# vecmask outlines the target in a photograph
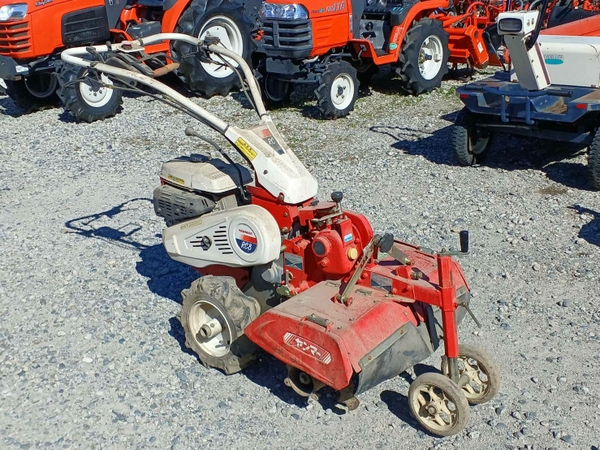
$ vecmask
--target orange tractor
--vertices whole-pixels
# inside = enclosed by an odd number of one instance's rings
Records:
[[[7,94],[21,109],[30,110],[62,103],[78,120],[90,122],[114,115],[120,106],[123,86],[115,86],[106,76],[90,74],[88,70],[63,63],[60,58],[61,51],[70,47],[136,39],[163,32],[181,32],[200,37],[215,36],[226,47],[249,59],[252,51],[250,35],[254,24],[248,19],[257,14],[261,0],[251,0],[239,3],[229,1],[183,0],[42,0],[0,0],[0,78],[5,81]],[[177,68],[178,50],[164,42],[148,46],[144,55],[137,59],[109,53],[92,57],[117,66],[134,68],[147,75],[161,75]],[[233,69],[224,65],[215,68],[209,64],[201,64],[193,69],[194,88],[207,97],[216,93],[225,94],[240,82]]]
[[[382,65],[392,65],[406,91],[413,94],[428,92],[440,86],[442,78],[448,69],[448,62],[465,63],[478,68],[487,66],[490,58],[483,31],[490,19],[480,19],[482,2],[467,2],[471,6],[461,14],[457,14],[448,0],[361,0],[326,2],[322,0],[306,0],[293,4],[285,3],[290,0],[269,0],[264,2],[260,13],[261,25],[260,38],[256,52],[262,56],[257,67],[266,101],[272,105],[286,101],[289,97],[292,85],[298,83],[312,83],[316,85],[315,93],[320,111],[325,118],[345,117],[353,108],[358,94],[359,81],[365,85],[373,73]]]

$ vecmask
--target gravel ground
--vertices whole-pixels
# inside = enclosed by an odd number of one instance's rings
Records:
[[[502,390],[490,403],[472,408],[471,421],[463,433],[443,440],[426,434],[409,415],[406,399],[411,373],[383,383],[360,397],[362,406],[350,413],[336,407],[331,396],[307,404],[283,385],[285,367],[267,354],[241,374],[229,376],[203,368],[185,348],[182,329],[175,317],[180,308],[180,293],[196,277],[192,270],[168,259],[160,243],[161,220],[154,216],[150,199],[162,160],[206,149],[183,134],[184,127],[195,124],[186,116],[146,96],[126,98],[120,115],[95,124],[77,124],[57,108],[21,116],[7,97],[0,97],[0,125],[4,143],[0,149],[0,238],[2,242],[0,269],[0,448],[178,448],[229,449],[462,448],[597,449],[600,444],[600,284],[600,198],[585,186],[585,154],[544,142],[510,138],[495,141],[487,166],[464,168],[456,166],[448,147],[451,122],[461,105],[454,95],[456,82],[446,82],[440,91],[417,98],[398,95],[398,85],[377,77],[372,96],[360,99],[350,117],[335,121],[316,121],[314,103],[295,96],[296,105],[272,113],[282,132],[319,181],[322,199],[333,190],[345,191],[344,206],[368,214],[376,231],[391,231],[401,239],[438,250],[456,242],[451,228],[470,229],[472,252],[461,260],[474,293],[473,310],[483,324],[480,330],[467,318],[460,327],[460,339],[490,349],[502,371]],[[240,95],[196,101],[236,125],[252,125],[253,112],[240,106]],[[414,369],[418,373],[440,364],[438,354]]]

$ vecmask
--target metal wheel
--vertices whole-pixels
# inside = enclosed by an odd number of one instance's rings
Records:
[[[254,299],[242,293],[237,286],[234,279],[230,277],[204,276],[195,281],[190,288],[182,291],[183,301],[180,320],[185,333],[186,346],[195,352],[202,363],[207,367],[214,367],[222,370],[227,374],[239,372],[255,358],[257,348],[243,333],[246,326],[260,314],[260,307]]]
[[[88,80],[83,81],[79,83],[79,91],[83,100],[92,107],[99,108],[109,103],[112,97],[116,91],[103,85],[113,85],[113,83],[106,74],[102,73],[100,76],[100,81],[101,85],[96,86]]]
[[[201,29],[198,38],[203,39],[210,37],[218,37],[221,45],[228,49],[233,51],[238,54],[243,54],[244,48],[244,39],[240,30],[236,22],[227,16],[218,15],[211,18],[205,23]],[[221,64],[201,63],[202,67],[211,77],[218,78],[224,78],[230,76],[234,71],[223,64],[221,58],[210,58]],[[224,57],[225,60],[234,67],[238,66],[233,59]]]
[[[58,73],[59,86],[58,95],[62,101],[65,109],[79,122],[92,122],[114,116],[118,111],[122,102],[122,90],[111,87],[115,84],[106,74],[102,73],[98,76],[89,73],[88,69],[68,64],[64,64]],[[102,60],[111,63],[107,55],[103,55]]]
[[[443,29],[441,21],[435,19],[423,18],[413,24],[409,29],[402,43],[402,48],[396,71],[400,76],[402,84],[407,91],[415,95],[431,91],[441,85],[442,78],[448,69],[447,64],[450,54],[448,46],[449,34]]]
[[[435,373],[425,373],[416,378],[410,386],[408,395],[409,405],[411,412],[418,422],[429,432],[441,436],[449,436],[459,433],[467,425],[470,415],[470,409],[466,398],[459,386],[446,376]]]
[[[443,44],[439,37],[435,35],[430,35],[425,39],[421,45],[419,53],[419,69],[421,74],[425,80],[431,80],[439,74],[444,58],[444,51]]]
[[[469,404],[479,404],[484,403],[492,399],[498,391],[500,386],[500,374],[497,365],[492,358],[486,351],[475,346],[462,343],[459,347],[459,354],[457,359],[458,373],[460,378],[459,383],[460,384]],[[448,368],[447,361],[444,357],[442,364],[442,372],[448,375]]]
[[[212,357],[219,358],[225,356],[230,350],[230,345],[237,337],[236,331],[229,317],[222,307],[212,300],[208,299],[198,299],[192,305],[188,314],[188,325],[193,346],[200,348],[203,352]]]
[[[353,100],[354,80],[347,74],[341,74],[333,80],[331,87],[330,94],[332,102],[337,109],[342,110],[348,107]]]
[[[328,65],[327,70],[320,76],[319,85],[315,91],[317,99],[317,105],[324,117],[332,119],[347,116],[354,108],[354,104],[358,96],[358,82],[356,70],[351,64],[345,61],[337,61]]]
[[[232,0],[192,0],[189,6],[180,17],[175,31],[197,37],[204,38],[211,36],[218,37],[222,45],[243,57],[252,66],[252,54],[255,47],[255,42],[252,38],[252,30],[257,27],[256,23],[240,3]],[[210,98],[214,95],[226,95],[233,89],[240,87],[240,81],[236,73],[230,68],[223,64],[224,60],[236,67],[236,63],[229,59],[223,59],[214,55],[208,56],[218,64],[212,64],[198,57],[196,47],[185,42],[177,41],[172,44],[171,52],[174,59],[180,63],[178,75],[190,89]]]

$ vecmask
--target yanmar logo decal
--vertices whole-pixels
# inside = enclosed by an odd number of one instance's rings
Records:
[[[240,227],[237,228],[235,235],[235,239],[238,246],[242,251],[248,254],[254,253],[257,248],[258,240],[255,234],[252,230]]]
[[[325,364],[331,363],[332,359],[331,354],[327,351],[321,347],[314,343],[287,331],[284,336],[284,342],[288,345],[295,348],[300,350],[308,355]]]

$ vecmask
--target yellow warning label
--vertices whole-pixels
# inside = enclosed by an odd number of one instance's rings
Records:
[[[170,180],[176,183],[181,184],[185,184],[185,181],[182,179],[178,177],[174,176],[168,173],[167,178]]]
[[[197,226],[202,224],[202,219],[196,219],[184,223],[180,225],[180,230],[183,230],[192,227]]]
[[[257,155],[256,151],[241,137],[237,139],[235,143],[239,150],[251,161],[257,156]]]

